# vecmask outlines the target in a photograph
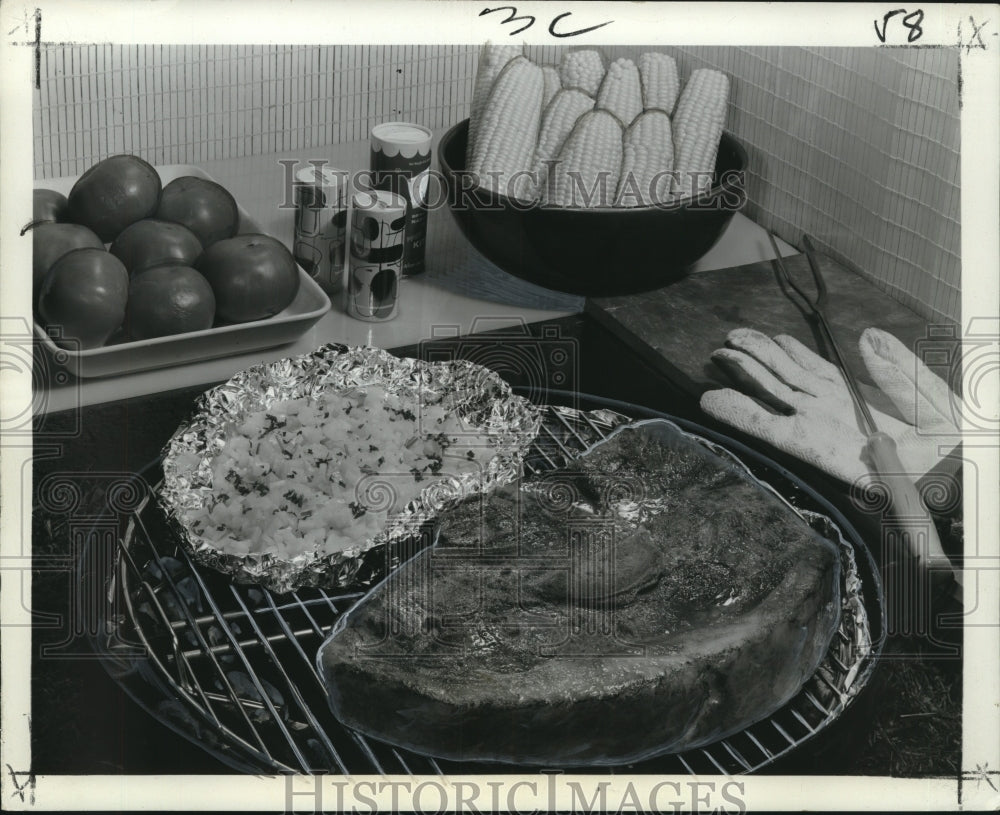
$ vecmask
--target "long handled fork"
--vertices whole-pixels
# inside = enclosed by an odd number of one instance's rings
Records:
[[[954,568],[944,552],[934,523],[920,497],[913,480],[904,470],[893,438],[880,430],[837,343],[823,310],[826,303],[827,291],[816,257],[814,245],[808,235],[803,236],[803,242],[817,292],[813,299],[795,281],[785,266],[773,234],[768,233],[775,255],[777,268],[787,284],[801,298],[814,322],[818,325],[843,375],[849,391],[862,418],[867,439],[864,452],[880,481],[888,490],[893,513],[910,552],[920,568],[939,570],[945,575],[950,572],[960,590],[962,573]]]

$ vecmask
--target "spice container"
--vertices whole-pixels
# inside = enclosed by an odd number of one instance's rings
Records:
[[[297,262],[320,286],[329,295],[339,294],[343,289],[345,271],[348,175],[346,171],[312,164],[296,172],[294,181],[295,225],[293,253]]]
[[[347,294],[347,313],[354,318],[369,321],[385,321],[394,318],[398,312],[398,291],[402,270],[407,204],[401,195],[385,190],[363,190],[354,193],[350,247],[351,258]]]
[[[406,224],[402,271],[404,276],[413,276],[424,272],[427,220],[426,199],[431,159],[432,131],[420,125],[403,122],[388,122],[374,126],[370,138],[372,182],[375,189],[386,190],[402,195],[406,202]]]

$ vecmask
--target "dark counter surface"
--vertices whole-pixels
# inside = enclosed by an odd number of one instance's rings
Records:
[[[107,479],[137,473],[156,460],[163,445],[206,388],[196,387],[53,414],[38,420],[35,445],[32,539],[34,563],[32,602],[37,622],[34,630],[32,674],[32,770],[37,774],[157,773],[162,774],[232,773],[225,765],[145,712],[113,681],[89,648],[82,631],[74,631],[69,607],[81,601],[71,567],[81,520],[102,510]],[[961,762],[961,675],[960,634],[951,629],[919,637],[902,627],[890,631],[881,665],[868,688],[836,723],[769,769],[768,773],[846,774],[956,777]],[[586,315],[529,325],[530,336],[507,330],[498,334],[452,340],[396,350],[400,355],[459,356],[483,362],[538,402],[555,401],[549,389],[592,394],[645,406],[733,435],[732,429],[714,425],[701,414],[691,393],[642,360],[618,338]],[[801,463],[764,450],[834,503],[876,548],[878,520],[859,515],[838,483]],[[568,354],[570,361],[555,353],[542,368],[524,363],[523,343]],[[960,519],[939,519],[946,548],[959,546]],[[52,493],[55,482],[72,484],[71,495]]]

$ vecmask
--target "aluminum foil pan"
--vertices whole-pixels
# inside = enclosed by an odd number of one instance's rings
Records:
[[[396,357],[380,349],[330,344],[309,354],[249,368],[199,397],[193,417],[179,427],[163,450],[164,481],[158,495],[159,503],[183,543],[198,562],[232,576],[237,582],[258,584],[280,594],[303,586],[350,587],[363,564],[363,556],[375,547],[397,544],[416,536],[440,511],[472,494],[514,481],[520,474],[523,457],[537,433],[542,419],[536,406],[516,395],[494,371],[464,360],[432,362]],[[307,552],[283,559],[267,552],[242,555],[221,551],[216,544],[194,533],[184,519],[201,507],[212,495],[212,462],[243,418],[280,400],[318,397],[340,390],[362,388],[376,384],[418,406],[442,405],[461,419],[464,427],[481,432],[488,437],[491,455],[483,456],[484,464],[477,473],[467,473],[433,480],[418,497],[388,519],[381,532],[359,545],[331,554]]]

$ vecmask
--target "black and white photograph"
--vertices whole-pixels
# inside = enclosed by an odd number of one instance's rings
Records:
[[[53,811],[664,812],[996,810],[1000,805],[1000,21],[997,5],[593,2],[111,0],[0,5],[0,666],[0,800],[4,809]]]

